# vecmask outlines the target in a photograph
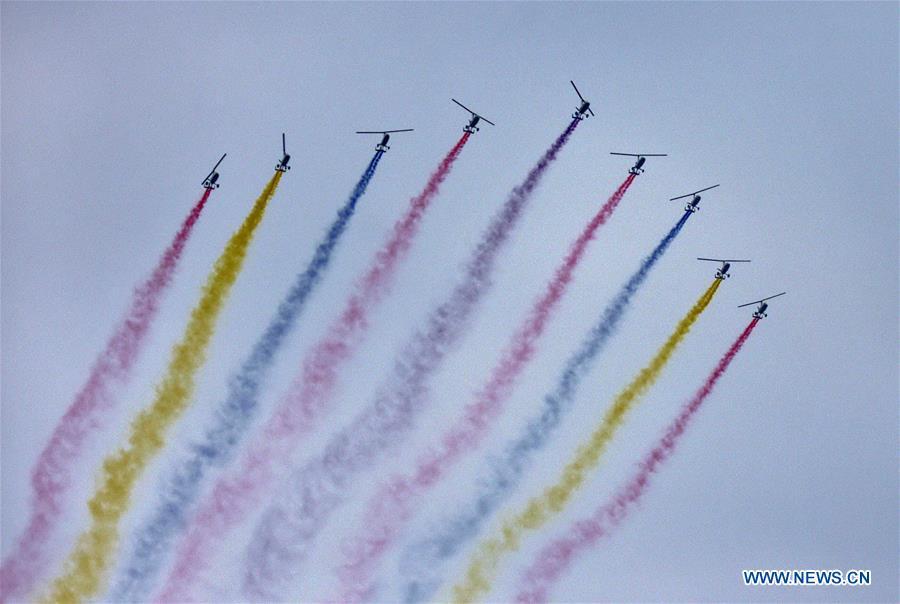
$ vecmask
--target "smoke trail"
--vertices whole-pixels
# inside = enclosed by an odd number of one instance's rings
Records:
[[[594,545],[598,540],[623,521],[632,507],[639,501],[649,486],[651,477],[673,453],[687,426],[751,334],[759,320],[755,317],[738,337],[691,400],[686,403],[677,417],[667,428],[663,437],[642,461],[636,474],[609,500],[595,511],[590,518],[573,523],[564,536],[555,540],[543,548],[524,574],[520,591],[517,598],[518,602],[547,602],[547,591],[552,588],[571,564],[576,556]]]
[[[453,599],[458,602],[471,602],[489,590],[492,579],[505,553],[517,550],[524,534],[538,529],[563,509],[577,489],[582,485],[589,471],[593,470],[618,428],[622,425],[629,410],[654,383],[678,346],[683,340],[692,326],[709,304],[722,282],[716,278],[691,309],[679,322],[675,329],[647,366],[643,368],[629,385],[616,396],[613,404],[587,442],[579,448],[574,459],[566,465],[559,480],[552,486],[546,488],[540,496],[531,499],[523,511],[503,523],[500,536],[492,538],[482,543],[473,557],[462,582],[453,587]]]
[[[131,371],[142,348],[150,326],[156,316],[162,295],[167,291],[186,244],[212,192],[207,189],[193,207],[148,279],[135,289],[129,310],[94,363],[87,381],[66,411],[40,455],[31,473],[32,497],[29,524],[0,570],[0,603],[22,597],[31,591],[47,567],[50,536],[61,518],[64,501],[71,487],[73,467],[79,462],[85,442],[103,427],[103,416],[116,402],[110,387],[124,385],[130,377]]]
[[[431,175],[423,191],[412,199],[405,215],[395,224],[392,235],[373,259],[368,270],[358,282],[342,313],[304,361],[302,370],[259,435],[242,455],[237,468],[218,479],[211,492],[199,505],[186,535],[177,548],[175,565],[158,597],[164,601],[184,601],[214,552],[214,544],[245,518],[268,492],[302,436],[314,426],[316,421],[328,408],[338,377],[339,370],[358,348],[367,332],[369,315],[385,297],[398,267],[406,255],[417,233],[421,220],[469,138],[468,131],[460,138]]]
[[[573,120],[532,169],[523,183],[514,189],[478,245],[467,266],[466,274],[447,300],[432,312],[424,329],[416,332],[399,354],[388,382],[376,395],[375,400],[328,444],[323,454],[297,470],[287,483],[287,496],[278,498],[267,508],[256,528],[248,551],[244,590],[248,598],[279,600],[289,580],[295,576],[312,542],[331,514],[340,504],[358,472],[371,469],[378,459],[409,430],[416,414],[427,399],[427,381],[465,329],[477,305],[489,288],[496,258],[545,172],[576,127],[578,120]]]
[[[130,556],[109,598],[115,602],[136,601],[145,598],[153,580],[164,561],[172,538],[183,526],[191,505],[198,496],[207,472],[230,457],[258,410],[258,394],[275,358],[304,308],[311,293],[321,280],[334,251],[371,179],[383,154],[379,149],[375,154],[349,197],[320,243],[306,269],[300,273],[266,329],[238,371],[230,378],[228,395],[215,412],[213,424],[206,429],[203,442],[193,446],[190,456],[173,465],[158,504],[151,517],[138,529]]]
[[[401,557],[402,576],[406,582],[403,591],[406,602],[418,602],[429,599],[440,585],[443,565],[459,551],[467,542],[476,537],[482,525],[514,490],[535,453],[544,447],[556,429],[564,413],[568,411],[581,381],[618,327],[633,297],[645,280],[651,270],[680,232],[692,213],[687,211],[645,259],[603,312],[599,321],[591,330],[582,345],[566,364],[554,390],[544,398],[541,414],[529,422],[521,436],[508,445],[504,457],[491,463],[488,477],[478,485],[474,500],[461,507],[452,520],[443,522],[441,526],[425,538],[414,541]]]
[[[194,308],[181,341],[173,348],[166,376],[157,386],[155,399],[150,407],[144,409],[132,423],[127,447],[107,457],[103,464],[100,486],[88,503],[91,519],[91,527],[80,536],[64,567],[63,574],[53,581],[47,600],[54,602],[77,602],[94,595],[99,589],[105,571],[115,551],[118,539],[118,523],[128,509],[131,492],[147,465],[163,446],[166,431],[180,416],[189,402],[193,392],[195,375],[205,359],[205,353],[221,310],[242,267],[247,249],[280,180],[282,172],[275,172],[237,232],[233,234],[207,279],[201,299]]]
[[[492,420],[499,415],[516,379],[532,358],[538,338],[542,335],[553,310],[562,298],[577,266],[600,227],[608,221],[635,178],[635,174],[630,174],[587,224],[556,271],[545,292],[536,302],[492,372],[489,380],[473,401],[465,409],[463,417],[435,441],[442,443],[441,451],[429,450],[419,458],[413,475],[395,477],[379,486],[375,497],[366,508],[362,530],[346,547],[346,557],[338,571],[342,584],[339,602],[364,601],[374,587],[368,584],[373,571],[413,512],[412,508],[461,457],[474,450],[484,436]]]

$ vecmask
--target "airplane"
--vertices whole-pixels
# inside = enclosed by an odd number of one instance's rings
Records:
[[[581,101],[581,105],[577,108],[575,113],[571,117],[583,120],[587,118],[587,113],[590,113],[591,116],[594,116],[594,112],[590,108],[590,104],[581,94],[577,87],[571,79],[570,82],[578,95]]]
[[[738,306],[738,308],[749,306],[755,304],[759,305],[755,311],[752,316],[757,319],[762,319],[767,317],[766,310],[768,306],[766,301],[779,296],[783,295],[788,292],[781,292],[781,293],[748,303],[744,304]]]
[[[356,134],[382,134],[383,136],[379,144],[376,145],[376,150],[384,152],[391,148],[387,144],[390,139],[390,133],[410,132],[415,129],[401,129],[399,130],[377,131],[357,131]]]
[[[211,171],[204,179],[202,183],[203,187],[209,190],[217,189],[220,186],[217,182],[219,175],[216,170],[221,163],[227,155],[226,152],[215,165]]]
[[[477,126],[480,120],[482,120],[491,125],[495,125],[494,123],[464,106],[464,105],[455,99],[451,98],[452,101],[471,114],[471,118],[468,124],[464,127],[464,131],[473,134],[479,130]]]
[[[688,211],[695,212],[699,211],[698,205],[701,199],[699,193],[721,186],[718,184],[690,193],[670,199],[671,201],[693,196],[692,200],[685,205],[685,210]]]
[[[291,156],[286,152],[285,135],[283,132],[282,136],[283,150],[283,157],[280,161],[275,168],[276,171],[285,172],[291,169],[288,164]]]
[[[656,157],[667,156],[667,154],[636,154],[626,153],[612,152],[609,154],[613,155],[637,157],[637,159],[633,167],[629,169],[629,174],[637,175],[644,172],[643,166],[646,160],[646,157]]]
[[[731,263],[738,262],[752,262],[748,260],[724,259],[706,258],[698,257],[697,260],[719,262],[723,264],[717,271],[715,275],[715,279],[723,280],[730,277],[728,273]]]

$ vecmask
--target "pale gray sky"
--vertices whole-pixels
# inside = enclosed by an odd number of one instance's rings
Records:
[[[390,299],[373,320],[373,335],[350,366],[344,389],[357,401],[380,380],[396,348],[454,281],[453,275],[494,211],[568,119],[577,101],[567,81],[574,78],[598,115],[581,126],[546,180],[501,262],[496,285],[465,342],[434,382],[434,407],[393,462],[372,472],[399,471],[466,401],[582,225],[625,175],[629,163],[608,151],[668,152],[670,157],[651,161],[583,263],[536,356],[488,443],[426,502],[419,526],[466,497],[484,454],[497,449],[533,413],[565,359],[642,256],[681,214],[669,197],[721,181],[644,287],[621,330],[583,387],[573,415],[512,502],[518,506],[552,478],[616,393],[650,356],[714,273],[696,255],[750,257],[754,263],[738,267],[660,381],[622,430],[604,463],[567,512],[508,562],[491,598],[506,599],[536,549],[615,489],[750,317],[737,304],[786,289],[720,386],[630,522],[575,566],[554,597],[568,601],[751,600],[897,601],[898,589],[898,23],[898,3],[93,4],[2,3],[2,552],[6,555],[27,520],[28,471],[124,309],[132,286],[148,272],[200,191],[199,182],[223,151],[222,186],[201,219],[133,382],[79,479],[78,497],[56,546],[63,554],[83,524],[95,463],[121,440],[127,419],[147,402],[211,263],[271,173],[285,130],[294,168],[283,181],[220,322],[193,406],[171,436],[175,444],[147,474],[123,534],[155,503],[152,491],[166,460],[203,426],[230,373],[256,338],[369,159],[375,140],[354,136],[353,130],[413,127],[417,132],[395,138],[332,266],[285,351],[264,398],[269,409],[397,216],[459,133],[467,116],[448,101],[453,95],[497,123],[475,135],[426,220]],[[871,568],[875,584],[866,588],[744,588],[741,568]],[[327,588],[340,539],[358,520],[360,505],[347,507],[323,537],[314,568]],[[304,450],[311,455],[355,410],[344,407]],[[370,495],[367,482],[359,487],[359,504]],[[392,558],[383,577],[396,583]]]

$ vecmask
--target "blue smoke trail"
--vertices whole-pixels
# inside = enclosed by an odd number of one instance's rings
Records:
[[[530,421],[522,435],[508,446],[503,458],[491,460],[490,476],[478,484],[475,500],[461,507],[461,511],[427,537],[419,540],[407,547],[401,559],[401,575],[406,582],[403,588],[403,597],[406,602],[419,602],[430,599],[441,583],[441,567],[460,550],[465,543],[476,537],[482,525],[516,487],[534,454],[544,447],[573,401],[578,386],[596,358],[616,330],[633,297],[645,280],[650,271],[682,229],[692,212],[686,211],[677,223],[642,262],[639,269],[631,277],[604,311],[599,322],[593,327],[577,352],[568,361],[554,391],[545,397],[541,414]]]
[[[193,445],[191,455],[173,468],[160,494],[161,500],[149,519],[137,531],[133,539],[132,552],[109,596],[110,601],[129,602],[143,600],[152,587],[151,582],[163,565],[173,537],[183,528],[189,508],[199,494],[204,476],[211,467],[223,465],[233,452],[257,411],[259,391],[276,355],[295,324],[311,293],[320,281],[338,243],[356,209],[357,203],[365,192],[384,152],[377,151],[315,252],[305,271],[299,274],[287,296],[281,303],[276,314],[237,373],[230,378],[228,398],[217,408],[213,424],[207,429],[203,443]]]

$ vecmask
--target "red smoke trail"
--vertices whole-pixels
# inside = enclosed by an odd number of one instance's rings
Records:
[[[413,514],[415,504],[452,466],[479,444],[491,422],[501,411],[514,383],[533,356],[536,342],[543,333],[548,320],[571,280],[574,271],[600,227],[606,223],[633,182],[636,175],[630,174],[585,227],[570,249],[562,264],[558,267],[543,296],[537,300],[492,373],[490,379],[473,402],[466,407],[463,417],[438,440],[443,444],[441,451],[429,450],[419,458],[413,475],[396,477],[381,485],[364,515],[363,529],[350,543],[344,560],[338,570],[341,581],[341,595],[336,601],[345,602],[366,600],[373,587],[369,582],[379,560],[383,557],[401,529]]]
[[[639,501],[649,486],[651,477],[672,454],[689,423],[749,337],[760,319],[754,318],[735,341],[702,386],[668,427],[663,437],[644,459],[632,479],[589,518],[573,523],[566,535],[545,546],[525,573],[517,600],[523,603],[546,602],[548,592],[572,563],[575,557],[592,546],[626,518],[630,508]]]
[[[302,370],[257,438],[246,450],[237,469],[219,479],[208,497],[201,503],[189,529],[178,548],[175,565],[158,599],[165,601],[184,601],[191,585],[203,570],[212,551],[211,547],[247,515],[273,485],[276,467],[282,467],[288,462],[301,436],[312,428],[314,423],[327,408],[341,367],[357,349],[367,331],[369,314],[385,296],[396,270],[412,243],[422,218],[470,136],[466,131],[430,177],[424,190],[412,200],[405,216],[395,224],[392,236],[376,256],[370,268],[358,283],[343,312],[305,359]]]
[[[134,293],[129,311],[96,360],[87,381],[56,427],[31,473],[32,493],[31,512],[27,528],[0,570],[0,602],[22,598],[30,592],[46,568],[50,535],[60,520],[64,498],[71,487],[72,473],[88,439],[103,427],[102,414],[110,410],[116,402],[110,386],[124,384],[129,377],[150,326],[156,315],[162,295],[170,283],[187,241],[211,193],[208,188],[192,209],[151,275]]]

